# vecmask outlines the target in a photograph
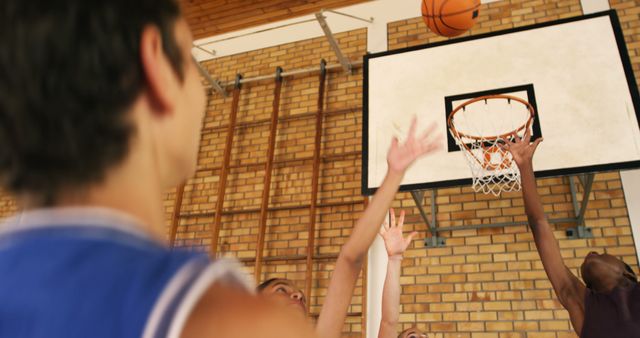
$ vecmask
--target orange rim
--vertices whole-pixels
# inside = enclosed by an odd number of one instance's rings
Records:
[[[479,141],[484,140],[491,141],[500,138],[505,138],[509,135],[519,132],[530,126],[535,114],[533,106],[525,100],[514,96],[506,95],[488,95],[472,99],[465,102],[456,107],[450,114],[447,123],[451,131],[457,136]],[[530,113],[529,117],[525,123],[521,126],[512,131],[496,136],[477,136],[463,133],[458,131],[453,124],[453,118],[455,114],[467,106],[478,101],[488,100],[490,99],[502,99],[513,100],[521,103],[526,106]]]
[[[450,114],[447,121],[448,127],[457,139],[460,140],[464,137],[476,141],[493,141],[506,138],[510,135],[516,134],[521,131],[529,128],[531,125],[535,115],[535,111],[532,105],[528,102],[520,98],[514,96],[498,94],[500,95],[487,95],[472,99],[462,103],[453,110]],[[477,136],[459,132],[455,127],[453,123],[453,118],[455,114],[467,106],[473,103],[484,100],[488,100],[490,99],[501,99],[514,100],[526,106],[530,114],[527,120],[524,124],[512,131],[500,135],[492,136]],[[484,163],[481,163],[479,159],[473,156],[478,163],[486,169],[494,170],[504,165],[504,163],[500,165],[492,165],[486,168]],[[467,152],[473,152],[467,147],[466,142],[460,142]]]

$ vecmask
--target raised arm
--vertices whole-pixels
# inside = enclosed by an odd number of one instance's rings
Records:
[[[564,263],[558,243],[546,218],[538,192],[532,164],[533,155],[542,138],[538,139],[532,143],[530,141],[531,137],[528,131],[522,139],[514,134],[515,141],[507,143],[504,147],[510,151],[520,171],[525,209],[530,227],[534,237],[535,243],[546,273],[560,302],[569,312],[572,323],[577,333],[580,334],[584,317],[584,297],[586,289],[583,283],[571,273]]]
[[[404,253],[417,233],[413,231],[407,238],[403,238],[404,211],[402,211],[396,226],[394,209],[390,209],[391,226],[386,221],[380,231],[380,235],[383,237],[388,257],[387,271],[383,290],[382,301],[382,316],[378,336],[378,338],[397,338],[397,326],[399,319],[399,309],[401,286],[400,287],[401,263]]]
[[[434,125],[419,136],[415,136],[416,122],[414,118],[405,144],[400,144],[394,137],[387,158],[389,168],[385,179],[361,217],[357,221],[349,238],[342,248],[332,275],[325,300],[315,329],[319,337],[328,338],[338,338],[341,334],[356,283],[368,250],[376,236],[399,187],[406,170],[415,160],[442,147],[442,143],[439,136],[433,136]]]

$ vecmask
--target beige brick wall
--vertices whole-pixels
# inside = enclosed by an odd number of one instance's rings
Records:
[[[264,255],[265,259],[261,281],[273,277],[284,277],[294,280],[303,289],[306,275],[305,255],[307,247],[315,126],[318,91],[318,76],[312,75],[285,79],[283,83],[271,189],[267,227]],[[312,315],[319,313],[335,258],[363,208],[363,198],[360,194],[362,72],[358,70],[352,75],[328,73],[322,143],[316,233],[315,253],[328,258],[317,260],[313,268],[314,287],[310,298]],[[263,187],[270,126],[268,122],[272,110],[274,81],[246,85],[242,89],[227,186],[219,245],[223,254],[241,258],[249,272],[253,272],[258,236],[259,214]],[[231,99],[213,95],[209,101],[196,177],[186,184],[176,244],[206,250],[210,245],[211,231],[225,144],[226,129],[231,109]],[[285,71],[318,66],[322,57],[330,64],[338,62],[325,37],[321,37],[209,61],[205,65],[211,73],[225,81],[232,81],[238,72],[248,77],[275,72],[275,66],[282,66]],[[335,35],[344,53],[354,60],[359,60],[366,50],[366,30],[362,29]],[[345,327],[345,333],[361,336],[362,287],[360,279],[350,310],[351,315]],[[174,198],[171,192],[166,201],[168,224],[173,210]],[[273,261],[268,257],[281,257]]]

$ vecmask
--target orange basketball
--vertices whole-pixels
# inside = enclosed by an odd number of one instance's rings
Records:
[[[460,35],[464,33],[474,25],[479,12],[480,0],[422,0],[422,15],[423,19],[429,28],[436,34],[447,37],[452,37]]]

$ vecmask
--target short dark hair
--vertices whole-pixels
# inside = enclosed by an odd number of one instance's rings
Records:
[[[265,289],[272,283],[276,281],[282,279],[280,278],[272,278],[263,282],[256,287],[257,292],[259,293],[263,291]]]
[[[2,0],[0,4],[0,184],[10,191],[18,193],[24,192],[43,195],[43,203],[52,204],[56,193],[65,186],[78,186],[98,182],[103,179],[106,170],[122,161],[128,152],[129,141],[135,131],[125,113],[146,85],[139,52],[141,33],[146,25],[155,25],[162,35],[164,52],[181,80],[183,76],[183,58],[174,33],[175,22],[180,16],[180,9],[176,0],[73,0],[61,1],[39,0]]]

